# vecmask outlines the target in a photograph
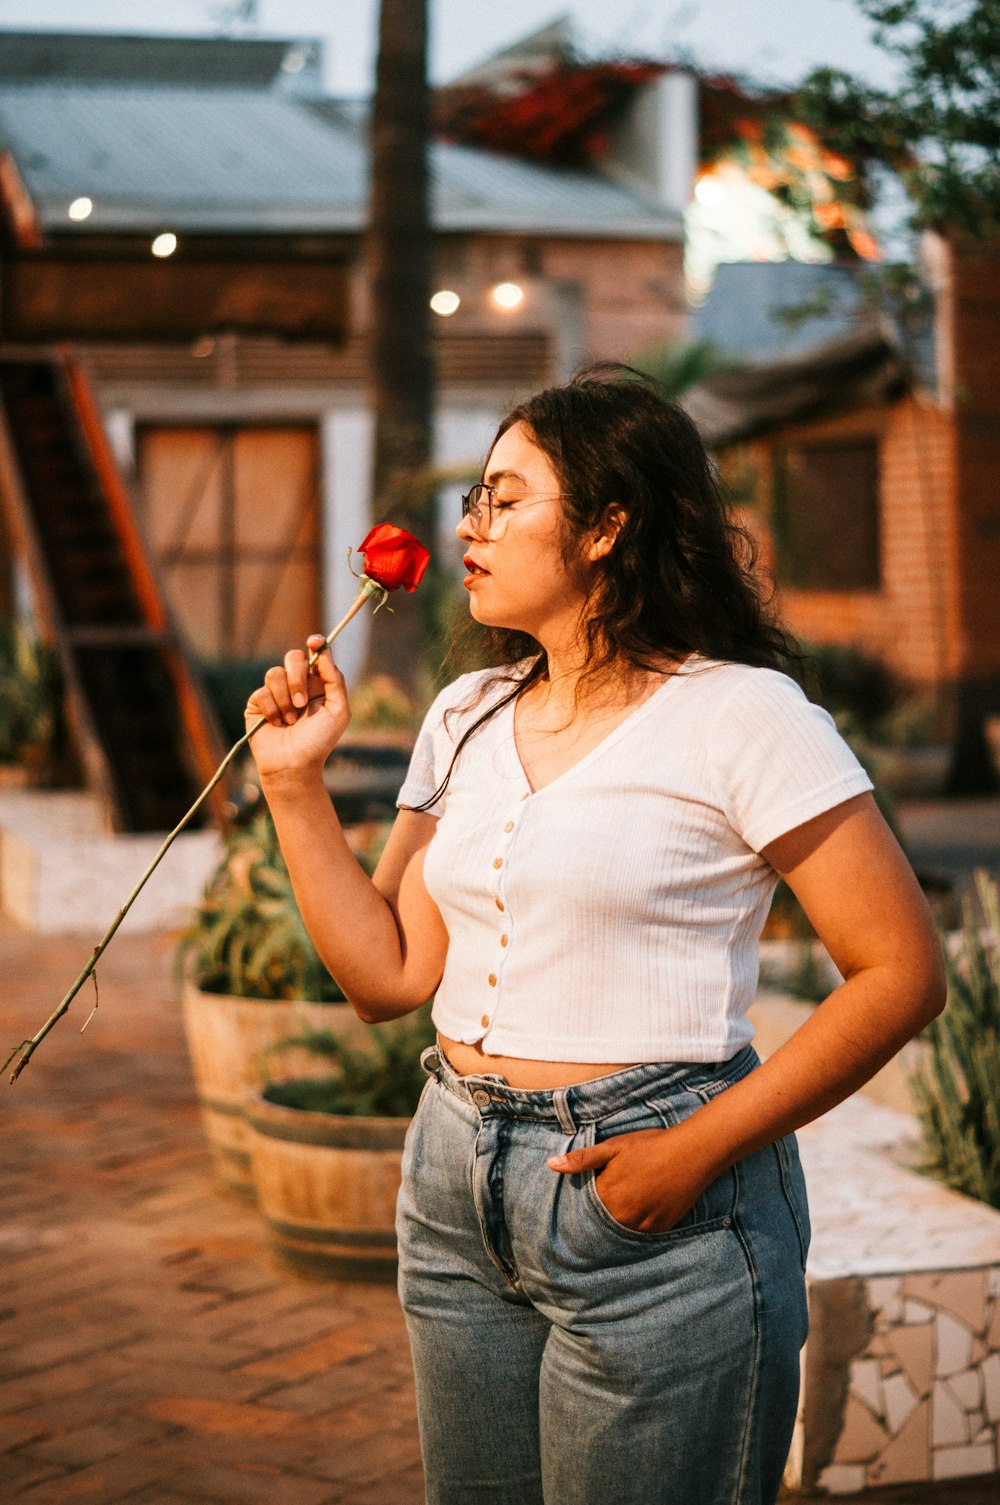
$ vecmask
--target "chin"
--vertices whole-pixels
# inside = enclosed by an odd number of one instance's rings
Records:
[[[493,629],[516,631],[526,629],[520,628],[517,624],[498,617],[481,608],[477,609],[477,603],[474,599],[470,599],[470,615],[482,626]]]

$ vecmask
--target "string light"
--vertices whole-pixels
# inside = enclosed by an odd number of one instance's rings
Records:
[[[86,220],[92,212],[94,206],[91,197],[82,196],[73,200],[70,204],[67,211],[69,219],[76,222],[80,222]]]
[[[501,282],[492,289],[492,299],[497,306],[506,310],[512,310],[520,305],[524,297],[523,289],[517,284],[512,282]]]
[[[461,300],[457,293],[448,289],[442,289],[434,293],[430,300],[430,307],[438,316],[447,317],[452,315],[458,310]]]
[[[151,245],[152,254],[161,259],[169,257],[176,251],[178,243],[176,235],[171,232],[165,232],[156,236]]]

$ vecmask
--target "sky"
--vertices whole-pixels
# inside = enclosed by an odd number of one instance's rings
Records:
[[[846,68],[884,85],[892,82],[892,63],[870,41],[870,24],[852,0],[603,0],[431,0],[431,74],[439,83],[564,14],[572,15],[578,40],[587,52],[673,57],[683,51],[707,69],[745,73],[762,83],[791,83],[814,65],[825,63]],[[327,85],[336,94],[365,94],[372,91],[378,0],[258,0],[258,35],[320,37],[326,40]],[[76,0],[0,0],[0,29],[46,29],[197,33],[218,32],[228,0],[87,0],[85,8]]]

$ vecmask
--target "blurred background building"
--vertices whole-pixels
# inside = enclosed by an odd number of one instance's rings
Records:
[[[496,420],[511,401],[593,359],[632,359],[664,376],[701,424],[777,578],[789,624],[813,643],[851,646],[873,656],[916,691],[953,702],[979,739],[966,772],[984,779],[981,724],[1000,711],[1000,622],[995,495],[998,289],[995,248],[928,237],[919,294],[872,276],[882,254],[850,163],[747,84],[656,61],[581,60],[561,23],[547,28],[437,91],[431,152],[439,556],[449,565],[460,490],[476,473]],[[75,682],[91,705],[91,743],[113,680],[107,650],[140,652],[142,632],[159,634],[148,690],[171,685],[203,765],[212,758],[211,716],[201,721],[196,667],[269,658],[344,612],[355,591],[344,557],[369,528],[373,423],[365,360],[372,315],[365,238],[370,174],[367,102],[326,97],[317,40],[6,32],[0,47],[0,361],[5,412],[0,616],[34,595],[34,610],[75,632]],[[339,656],[350,679],[365,662],[364,632],[345,636]]]

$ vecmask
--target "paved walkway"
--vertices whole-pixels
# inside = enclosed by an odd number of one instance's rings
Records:
[[[415,1505],[423,1499],[407,1345],[393,1289],[312,1281],[273,1266],[254,1210],[216,1190],[203,1143],[165,945],[121,935],[100,967],[100,1007],[82,1040],[77,1032],[91,1005],[82,994],[13,1088],[0,1082],[0,1347],[0,1499],[55,1505],[127,1501],[155,1505]],[[34,938],[0,920],[0,1016],[5,1046],[39,1028],[83,963],[87,950],[78,940]],[[864,1505],[996,1505],[995,1480],[869,1493]]]
[[[91,1005],[82,994],[14,1086],[0,1085],[0,1131],[5,1148],[0,1181],[0,1499],[64,1505],[68,1502],[234,1502],[238,1505],[416,1505],[423,1497],[408,1351],[395,1293],[390,1287],[321,1283],[278,1271],[271,1262],[254,1209],[216,1190],[202,1138],[165,949],[122,935],[100,965],[100,1007],[82,1039],[77,1032]],[[86,959],[86,946],[64,940],[41,942],[0,923],[0,991],[4,1045],[37,1030]]]

